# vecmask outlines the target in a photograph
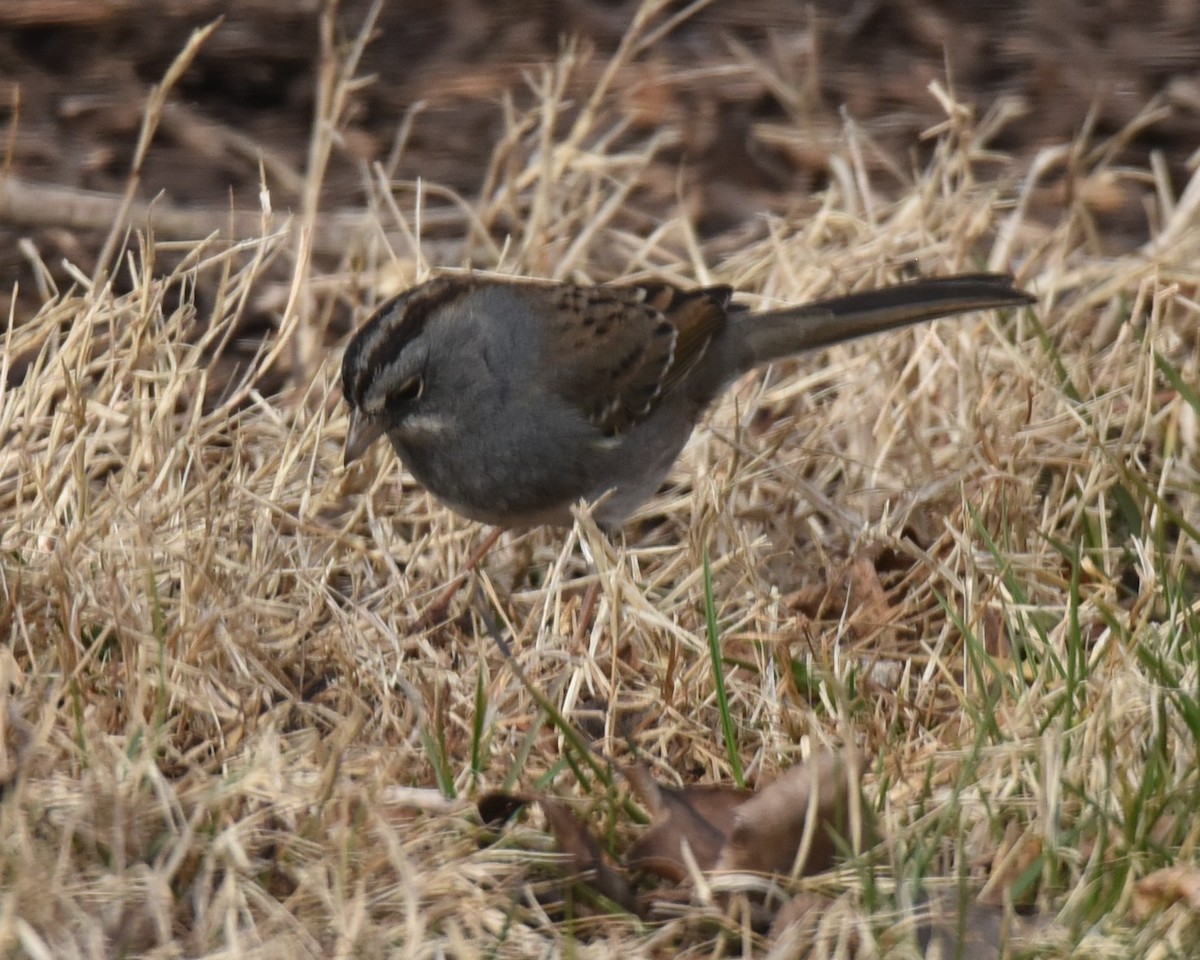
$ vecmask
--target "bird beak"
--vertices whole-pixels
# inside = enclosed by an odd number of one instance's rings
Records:
[[[350,424],[347,434],[344,453],[344,465],[348,467],[352,463],[361,457],[366,451],[383,433],[383,426],[378,420],[365,416],[358,409],[351,412]]]

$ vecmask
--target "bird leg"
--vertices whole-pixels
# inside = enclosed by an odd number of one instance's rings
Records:
[[[498,540],[506,528],[494,527],[471,553],[457,575],[449,582],[422,616],[421,621],[424,626],[431,626],[444,620],[449,604],[471,574]]]

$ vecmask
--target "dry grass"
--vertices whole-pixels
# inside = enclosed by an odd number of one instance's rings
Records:
[[[419,491],[383,448],[349,473],[339,464],[347,417],[337,398],[337,349],[323,350],[310,278],[302,235],[285,229],[233,245],[196,241],[178,269],[156,270],[154,242],[130,242],[115,259],[121,289],[83,277],[74,291],[49,292],[39,317],[6,332],[0,427],[0,626],[3,630],[0,954],[31,957],[652,956],[764,953],[771,948],[704,903],[654,926],[626,917],[565,921],[538,898],[554,878],[548,841],[534,822],[495,836],[481,831],[470,800],[482,789],[516,784],[569,797],[621,848],[633,831],[616,793],[594,782],[503,657],[487,626],[500,621],[524,674],[570,719],[601,711],[598,749],[614,759],[636,753],[667,783],[730,779],[705,637],[703,555],[708,551],[740,762],[753,778],[790,766],[817,744],[856,743],[887,838],[879,858],[819,882],[835,898],[812,956],[845,956],[845,930],[859,931],[858,956],[871,956],[919,877],[937,888],[967,884],[1059,916],[1037,955],[1186,956],[1198,921],[1178,905],[1137,926],[1128,917],[1134,882],[1154,868],[1195,858],[1200,635],[1200,446],[1197,179],[1177,202],[1163,184],[1157,242],[1119,261],[1091,255],[1084,200],[1050,228],[1027,221],[1022,203],[1044,171],[1014,172],[988,155],[967,112],[950,101],[936,162],[911,183],[873,181],[852,130],[831,188],[813,215],[706,247],[682,214],[658,220],[637,201],[654,143],[628,144],[609,88],[578,110],[561,100],[570,55],[540,79],[540,103],[513,116],[489,191],[466,211],[427,188],[421,202],[457,211],[477,268],[599,280],[639,275],[732,283],[767,303],[881,283],[911,262],[927,273],[1011,266],[1043,302],[1036,312],[941,323],[813,356],[740,383],[696,434],[668,491],[646,507],[624,538],[609,543],[590,525],[506,535],[440,626],[418,626],[434,595],[457,573],[479,532]],[[290,392],[261,397],[253,378],[210,383],[210,363],[279,258],[297,262],[287,319],[260,355],[289,366]],[[425,274],[413,192],[380,190],[366,286],[382,295]],[[878,630],[854,620],[856,602],[799,615],[791,594],[837,588],[856,557],[888,589]],[[1105,170],[1099,150],[1085,172],[1142,178],[1151,172]],[[582,586],[599,583],[598,607],[585,618]]]

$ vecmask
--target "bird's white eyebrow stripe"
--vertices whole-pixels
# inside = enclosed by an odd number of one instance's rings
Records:
[[[401,303],[394,303],[381,318],[379,322],[366,331],[360,352],[361,357],[371,358],[391,340],[399,334],[399,344],[390,352],[400,355],[405,345],[419,335],[424,326],[423,318],[419,314],[414,316],[411,302],[407,300]]]
[[[423,413],[406,418],[404,425],[405,430],[420,433],[435,434],[448,432],[453,425],[453,419],[441,414]]]
[[[386,372],[388,365],[387,360],[402,357],[407,346],[418,340],[434,314],[468,294],[471,287],[445,279],[434,279],[407,291],[380,306],[372,318],[359,334],[358,353],[360,369]]]

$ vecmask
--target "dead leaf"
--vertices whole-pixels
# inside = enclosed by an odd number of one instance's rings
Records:
[[[1043,915],[1025,920],[1002,906],[972,902],[962,905],[954,895],[936,898],[931,905],[931,918],[922,923],[916,936],[924,957],[963,960],[999,960],[1037,936],[1043,936],[1053,927],[1054,919]]]
[[[1143,922],[1156,913],[1182,901],[1192,912],[1200,912],[1200,868],[1193,864],[1181,864],[1154,871],[1136,882],[1134,889],[1132,916],[1135,922]]]
[[[1010,660],[1012,655],[1012,648],[1008,635],[1007,626],[1001,611],[993,607],[987,607],[984,611],[979,630],[982,637],[985,651],[992,659],[1003,660]]]
[[[554,835],[560,850],[568,856],[573,872],[585,883],[609,900],[631,913],[634,909],[634,900],[628,883],[625,878],[608,860],[599,844],[583,822],[579,820],[563,802],[542,797],[538,802]]]
[[[635,908],[633,895],[625,877],[609,860],[585,824],[561,801],[533,794],[513,794],[494,792],[480,796],[476,806],[484,823],[495,824],[508,820],[525,805],[535,804],[539,806],[555,839],[559,849],[567,858],[570,873],[599,894],[624,909],[633,912]]]
[[[872,551],[862,550],[821,587],[811,586],[802,588],[786,596],[783,601],[792,609],[814,620],[845,619],[846,634],[853,640],[868,640],[882,648],[890,648],[901,633],[901,611],[890,603],[880,580]]]
[[[625,858],[626,867],[680,884],[697,869],[706,873],[720,871],[783,875],[817,873],[831,866],[838,851],[837,838],[856,835],[849,845],[856,850],[874,842],[875,833],[858,793],[857,766],[846,753],[825,752],[788,771],[757,793],[724,785],[702,785],[673,790],[656,782],[645,767],[637,765],[621,771],[653,818],[650,826],[631,845]],[[630,912],[637,912],[629,881],[618,865],[612,863],[585,824],[563,802],[533,794],[490,793],[476,801],[482,820],[494,824],[509,819],[526,804],[539,804],[571,871],[592,889]],[[758,908],[757,930],[781,920]]]
[[[771,925],[768,936],[769,940],[774,941],[790,928],[799,928],[791,932],[801,942],[807,944],[811,941],[822,916],[828,909],[832,902],[830,898],[814,892],[806,891],[794,896],[779,909]]]
[[[993,905],[1001,905],[1012,899],[1012,889],[1029,868],[1041,859],[1043,848],[1041,838],[1027,831],[1015,821],[1010,821],[1006,827],[1004,838],[991,859],[989,878],[979,896],[980,902]],[[1037,887],[1031,887],[1022,897],[1023,902],[1032,899]]]
[[[535,802],[537,798],[533,795],[523,794],[516,794],[497,791],[482,794],[476,802],[476,807],[483,823],[492,826],[497,826],[510,819],[521,809],[525,806]]]
[[[858,791],[854,765],[846,762],[846,755],[825,752],[786,772],[739,807],[734,818],[734,828],[717,864],[719,870],[785,875],[809,875],[821,872],[832,866],[838,850],[836,838],[848,838],[852,830],[859,835],[850,845],[858,850],[874,843],[874,825],[868,821],[864,803],[850,803],[851,791]],[[856,825],[852,821],[852,811],[858,811],[862,818]]]
[[[629,847],[627,866],[679,883],[687,877],[689,868],[682,849],[686,843],[697,866],[704,871],[728,871],[790,875],[800,859],[799,873],[806,875],[829,869],[837,853],[835,837],[846,837],[851,827],[849,810],[865,810],[863,803],[848,804],[850,768],[843,756],[828,751],[788,771],[757,793],[726,786],[700,786],[677,790],[660,786],[640,765],[622,771],[653,816],[652,826]],[[872,823],[861,823],[858,848],[875,842]]]
[[[680,882],[689,874],[682,850],[683,844],[687,843],[696,862],[702,870],[711,870],[716,864],[727,838],[733,830],[736,810],[753,796],[752,792],[723,785],[704,785],[675,790],[658,784],[644,767],[637,765],[621,771],[653,818],[651,826],[631,844],[626,859],[629,868],[653,874],[674,882]]]

